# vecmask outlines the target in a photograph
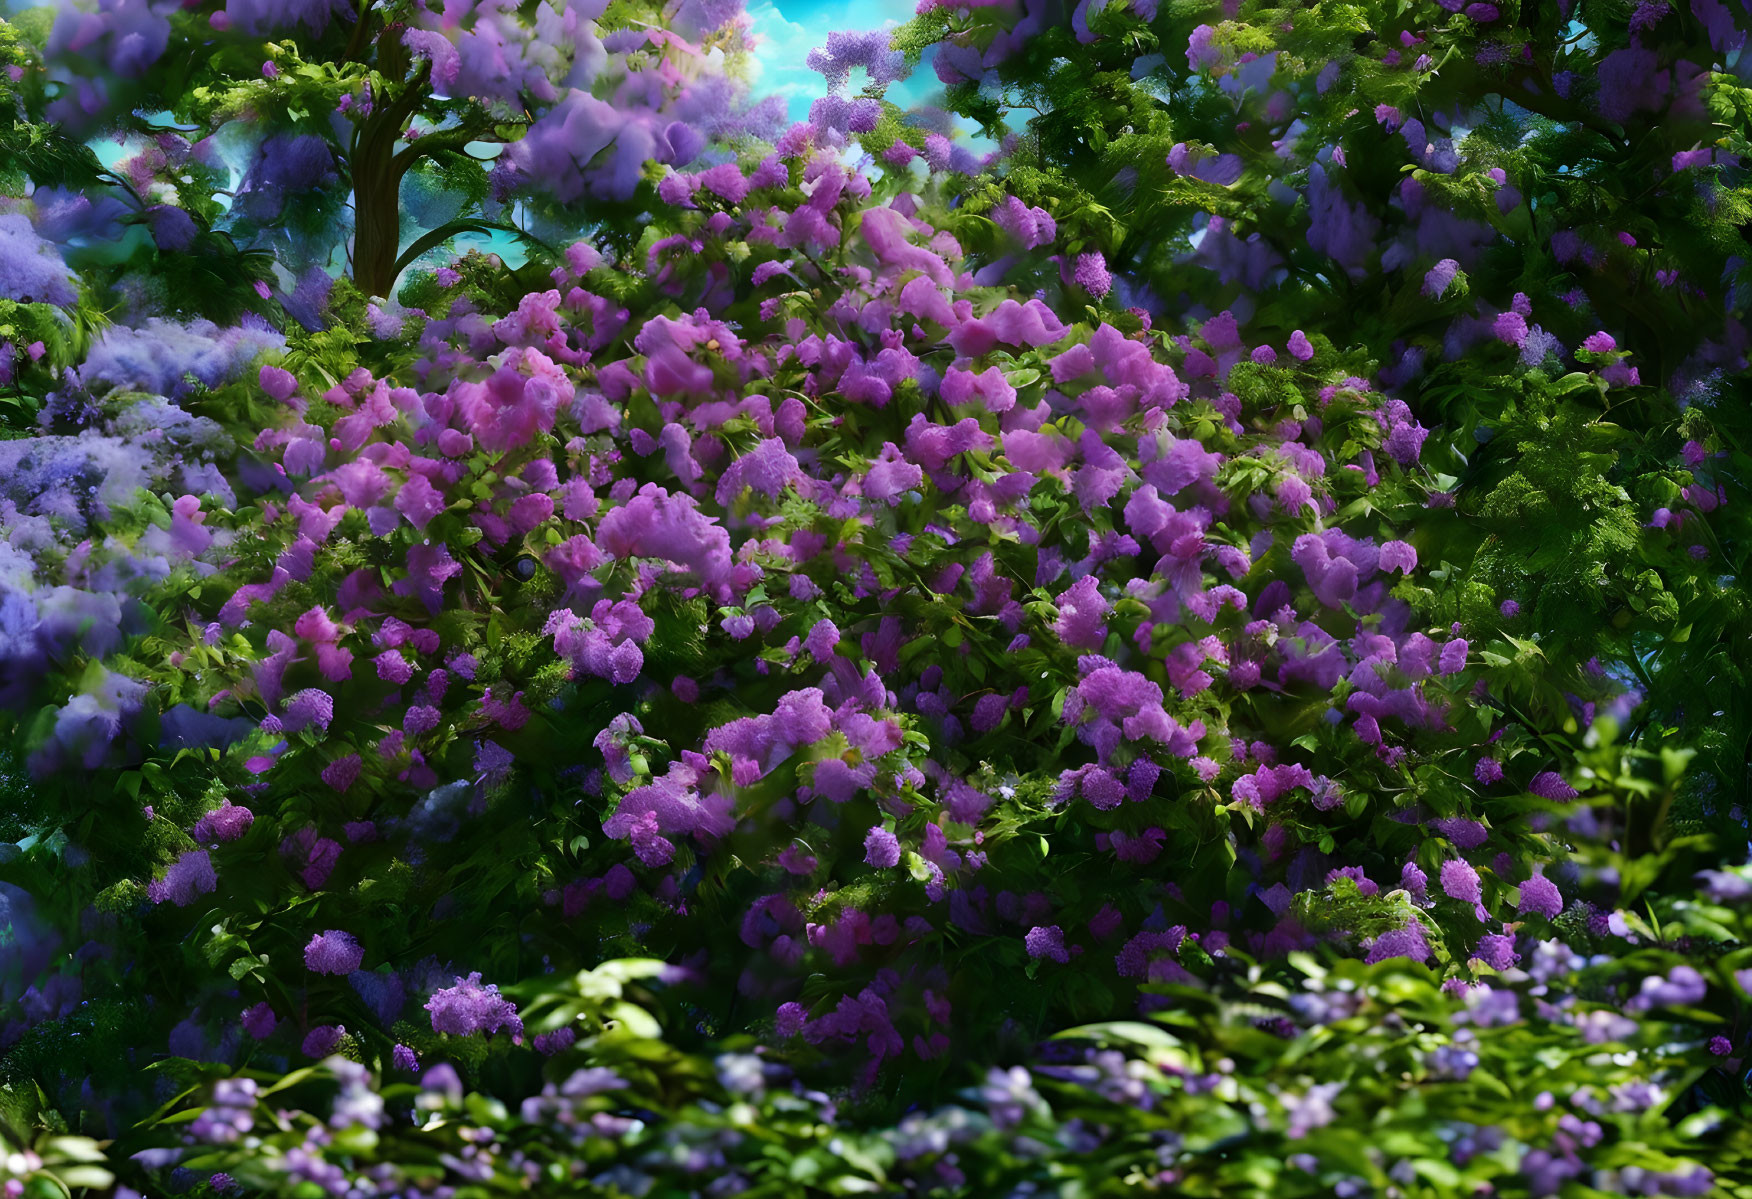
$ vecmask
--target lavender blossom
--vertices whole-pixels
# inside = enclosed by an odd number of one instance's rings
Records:
[[[314,973],[340,975],[350,974],[360,968],[363,958],[363,948],[355,937],[344,931],[331,929],[312,938],[305,948],[304,957],[306,967]]]
[[[424,1008],[431,1014],[432,1027],[435,1032],[466,1036],[479,1032],[490,1035],[502,1028],[509,1028],[514,1036],[522,1036],[522,1024],[514,1004],[501,997],[496,984],[482,984],[480,972],[472,972],[467,978],[457,977],[454,986],[434,992]]]
[[[37,236],[28,218],[20,213],[0,213],[0,299],[31,303],[45,303],[68,308],[77,301],[77,278],[63,261],[53,245]]]

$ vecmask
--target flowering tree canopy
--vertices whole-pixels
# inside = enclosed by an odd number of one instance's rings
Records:
[[[0,25],[20,157],[0,219],[0,1085],[4,1183],[102,1193],[419,1194],[1738,1194],[1752,1186],[1748,821],[1747,476],[1747,13],[1718,4],[1636,6],[931,3],[884,32],[822,31],[807,119],[787,125],[738,75],[757,28],[737,4],[289,7],[103,1]],[[445,243],[497,223],[527,239],[526,267]],[[889,94],[928,64],[943,89],[906,108]],[[333,279],[351,195],[351,287]],[[88,141],[117,131],[128,144],[108,169]]]
[[[527,197],[559,221],[626,219],[650,161],[685,166],[714,142],[772,128],[775,106],[750,107],[734,71],[747,46],[748,21],[737,3],[689,4],[660,25],[662,6],[591,1],[518,7],[499,4],[428,6],[242,3],[183,5],[68,1],[57,8],[40,63],[32,62],[18,82],[27,112],[83,135],[114,131],[133,137],[115,180],[162,253],[185,253],[204,230],[217,229],[274,250],[287,271],[327,268],[340,231],[351,225],[350,276],[366,296],[388,296],[402,267],[457,233],[501,227],[513,198]]]

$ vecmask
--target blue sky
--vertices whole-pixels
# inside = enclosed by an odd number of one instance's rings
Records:
[[[785,95],[792,120],[804,119],[810,102],[823,93],[824,80],[803,64],[808,51],[824,44],[828,32],[844,30],[860,31],[891,28],[912,17],[917,5],[910,0],[757,0],[748,6],[756,34],[764,39],[754,54],[759,70],[754,82],[757,92]],[[889,89],[888,98],[907,107],[939,87],[932,71],[921,69],[912,79]],[[861,85],[862,72],[853,79],[854,87]]]
[[[825,80],[803,64],[809,51],[823,45],[830,31],[890,30],[911,18],[916,10],[916,0],[754,0],[747,6],[758,38],[763,39],[755,50],[754,89],[757,95],[775,93],[786,97],[791,121],[804,120],[810,104],[825,91]],[[888,86],[884,98],[904,109],[911,109],[940,95],[943,87],[926,60],[907,80]],[[996,148],[991,140],[979,136],[975,123],[958,117],[954,123],[964,141],[978,153]],[[868,80],[861,70],[851,77],[850,88],[856,93]],[[860,155],[855,146],[847,151],[852,160]]]

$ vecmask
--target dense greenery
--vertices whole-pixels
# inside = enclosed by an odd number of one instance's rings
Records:
[[[1746,15],[1718,4],[1667,5],[932,3],[892,32],[823,34],[823,96],[787,130],[738,76],[755,29],[736,3],[403,6],[141,2],[20,12],[0,28],[11,123],[0,228],[0,1118],[7,1194],[1002,1194],[1752,1194],[1747,1055],[1748,552]],[[449,239],[513,227],[530,254],[519,269]],[[903,111],[887,89],[928,63],[942,106]],[[984,128],[995,153],[955,141],[952,114]],[[112,169],[91,148],[99,133],[131,138]]]

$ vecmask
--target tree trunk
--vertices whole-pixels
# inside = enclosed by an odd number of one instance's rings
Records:
[[[387,298],[395,280],[395,264],[399,250],[399,185],[388,153],[367,158],[363,153],[353,163],[354,182],[355,229],[353,262],[354,282],[366,296]]]
[[[387,299],[395,281],[395,265],[400,249],[399,183],[406,167],[394,161],[404,126],[422,102],[430,64],[425,62],[397,95],[377,98],[377,110],[361,129],[352,164],[355,223],[353,255],[353,282],[368,296]],[[406,71],[408,55],[400,42],[400,26],[390,25],[378,36],[376,44],[380,73],[394,79]]]

